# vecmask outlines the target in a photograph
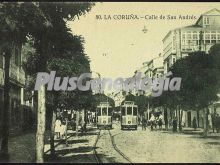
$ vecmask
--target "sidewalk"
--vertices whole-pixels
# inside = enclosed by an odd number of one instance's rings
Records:
[[[93,146],[95,142],[98,132],[98,130],[94,127],[92,125],[88,125],[87,128],[87,132],[83,133],[79,133],[78,136],[77,136],[75,131],[67,134],[69,135],[67,142],[68,142],[68,146],[66,146],[65,141],[59,141],[61,142],[55,144],[55,148],[57,157],[56,160],[51,160],[50,155],[50,151],[46,152],[45,158],[45,162],[54,162],[73,163],[87,163],[96,162],[93,153]],[[49,149],[48,145],[46,148]]]
[[[27,163],[32,162],[34,161],[35,151],[35,134],[34,132],[32,133],[27,133],[22,135],[16,136],[9,138],[9,151],[10,157],[9,162],[14,163]]]
[[[9,153],[10,157],[8,162],[11,163],[33,163],[35,160],[36,136],[35,138],[36,134],[35,132],[27,132],[22,134],[9,137]],[[88,125],[87,128],[87,132],[83,134],[79,132],[77,137],[75,131],[68,130],[68,137],[67,135],[69,147],[68,145],[67,147],[64,140],[56,140],[55,138],[55,146],[56,152],[62,159],[64,155],[65,156],[63,152],[66,152],[71,153],[71,150],[74,150],[75,153],[79,153],[88,154],[87,151],[92,151],[93,149],[93,145],[95,141],[97,133],[97,129],[90,125]],[[50,140],[49,142],[50,133],[51,132],[47,131],[45,137],[45,154],[46,162],[50,154]],[[81,162],[85,160],[80,160],[80,156],[75,160],[69,160],[70,162],[72,161],[76,161]],[[92,158],[87,157],[89,158],[81,157],[90,162]],[[63,162],[69,162],[67,161],[63,160],[65,161]]]
[[[197,128],[195,131],[194,128],[187,127],[183,127],[182,130],[182,132],[176,131],[178,132],[174,132],[172,131],[172,127],[170,127],[167,132],[164,127],[162,131],[162,132],[167,133],[176,133],[188,135],[197,135],[203,137],[203,128]],[[205,138],[219,138],[220,140],[220,133],[215,133],[217,132],[213,133],[212,130],[213,129],[210,129],[207,137]]]
[[[17,135],[12,135],[14,136],[9,137],[9,144],[8,148],[9,152],[9,163],[32,163],[35,161],[35,157],[36,139],[36,132],[32,132],[28,131],[30,132],[25,132],[21,134]],[[46,132],[46,138],[50,137],[49,136],[49,132]]]

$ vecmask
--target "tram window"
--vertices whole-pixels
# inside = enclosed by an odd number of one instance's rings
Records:
[[[101,108],[97,108],[97,116],[101,116]]]
[[[125,116],[125,107],[122,107],[121,114],[123,116]]]
[[[108,108],[104,107],[102,109],[102,116],[107,116],[107,109]]]
[[[132,107],[127,107],[127,115],[132,115]]]
[[[133,107],[133,115],[136,116],[137,116],[137,108],[135,107]]]
[[[108,116],[112,116],[112,108],[108,108]]]

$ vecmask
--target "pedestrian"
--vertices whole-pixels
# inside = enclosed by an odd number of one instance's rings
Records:
[[[155,130],[157,130],[158,120],[159,122],[159,117],[157,117],[159,116],[155,117],[155,123],[154,121]]]
[[[151,114],[151,117],[149,121],[151,126],[151,130],[153,130],[153,126],[155,125],[155,118],[154,114]]]
[[[66,133],[66,129],[67,125],[66,121],[63,121],[61,127],[61,132],[60,132],[62,140],[63,139],[65,139]]]
[[[60,139],[61,129],[61,119],[59,118],[57,118],[55,122],[55,132],[57,139]]]
[[[197,123],[196,118],[194,115],[193,122],[193,127],[195,131],[197,127]]]
[[[159,130],[162,130],[163,118],[162,112],[161,114],[160,112],[158,124],[159,126]]]
[[[175,116],[173,120],[173,132],[177,132],[177,117]]]
[[[212,121],[212,125],[213,133],[215,133],[216,125],[216,119],[217,115],[216,110],[213,111],[215,112],[211,114]]]
[[[220,130],[220,117],[218,113],[216,115],[215,125],[216,123],[216,130],[218,134]]]
[[[208,111],[208,129],[211,129],[213,127],[212,124],[212,117],[210,113]]]
[[[146,130],[146,120],[144,116],[142,116],[142,130]]]

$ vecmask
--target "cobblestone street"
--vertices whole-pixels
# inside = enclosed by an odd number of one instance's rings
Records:
[[[125,157],[129,158],[132,163],[156,163],[160,162],[173,163],[182,163],[186,162],[203,163],[220,162],[220,158],[215,156],[220,154],[219,144],[220,136],[217,134],[210,134],[206,139],[200,135],[201,131],[194,132],[186,129],[183,133],[173,133],[170,131],[150,131],[147,127],[147,131],[142,131],[140,126],[137,131],[135,130],[121,130],[120,123],[113,123],[113,129],[109,130],[99,130],[95,127],[91,126],[88,127],[88,132],[84,134],[80,134],[77,137],[73,132],[68,139],[68,145],[67,147],[64,141],[57,145],[56,150],[56,154],[58,155],[58,159],[54,160],[50,160],[47,162],[60,162],[83,163],[97,163],[95,156],[99,158],[101,163],[127,163],[129,162]],[[114,148],[114,144],[123,155],[122,155]],[[97,137],[98,139],[96,146],[93,145],[96,143]],[[111,137],[115,138],[114,139],[113,143]],[[96,154],[93,152],[95,148]],[[98,136],[99,132],[101,136]],[[47,154],[49,157],[49,152]]]
[[[115,141],[119,149],[123,151],[125,155],[127,155],[132,161],[136,163],[153,162],[153,163],[160,162],[183,162],[181,163],[190,162],[204,162],[208,163],[213,162],[220,162],[220,157],[215,156],[220,154],[220,147],[219,149],[220,141],[220,136],[211,136],[207,138],[203,138],[200,134],[189,134],[191,133],[184,134],[160,131],[150,131],[148,128],[146,131],[142,131],[140,127],[137,131],[126,131],[119,133],[115,136]],[[114,132],[120,132],[120,127],[116,126]]]

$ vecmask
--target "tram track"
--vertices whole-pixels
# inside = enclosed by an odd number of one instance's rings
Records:
[[[100,129],[99,131],[94,144],[93,147],[93,154],[97,163],[103,163],[98,155],[97,150],[96,152],[96,147],[99,139],[101,136],[100,137],[101,131]]]
[[[133,162],[122,152],[120,151],[122,150],[118,149],[118,147],[116,145],[114,138],[114,136],[112,135],[110,130],[108,130],[111,140],[113,148],[116,149],[114,150],[118,152],[116,153],[118,153],[131,164],[133,164]]]
[[[115,138],[114,140],[115,135],[112,135],[111,131],[109,130],[100,130],[98,133],[97,137],[93,146],[93,152],[95,159],[97,163],[104,163],[104,160],[103,162],[100,156],[100,152],[99,154],[96,149],[97,149],[97,144],[101,137],[103,137],[104,133],[102,136],[101,134],[103,131],[107,131],[110,139],[112,148],[116,151],[117,154],[121,156],[124,160],[126,160],[127,163],[133,164],[133,162],[118,148],[115,142]],[[114,162],[107,162],[110,163],[116,163]],[[116,162],[119,163],[121,162]]]

